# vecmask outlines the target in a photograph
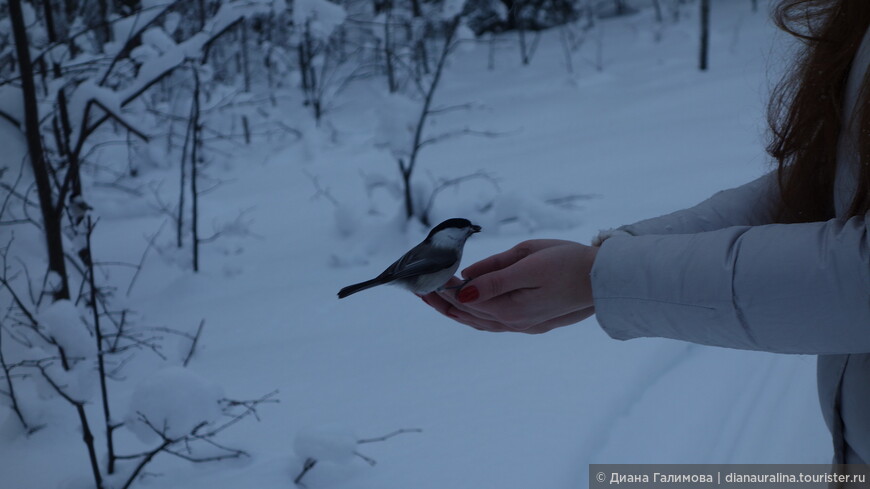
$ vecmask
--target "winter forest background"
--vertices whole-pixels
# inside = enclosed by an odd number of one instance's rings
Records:
[[[0,487],[13,489],[240,488],[585,488],[588,463],[827,463],[831,452],[815,395],[815,358],[718,349],[656,339],[619,342],[608,338],[592,320],[540,336],[485,334],[451,323],[399,288],[380,287],[338,302],[340,287],[372,277],[424,236],[430,226],[448,217],[465,216],[485,228],[466,245],[465,265],[537,236],[587,241],[599,230],[685,207],[767,171],[763,114],[767,93],[789,60],[793,42],[773,27],[767,1],[744,0],[0,0]]]

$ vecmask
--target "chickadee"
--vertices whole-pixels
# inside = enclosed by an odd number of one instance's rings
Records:
[[[465,242],[471,235],[480,231],[481,227],[464,218],[451,218],[434,227],[426,238],[391,265],[376,278],[342,288],[337,295],[340,299],[360,291],[379,285],[391,283],[401,286],[419,295],[423,295],[438,290],[452,278],[459,266]]]

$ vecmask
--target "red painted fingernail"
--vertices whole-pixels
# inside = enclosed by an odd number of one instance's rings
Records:
[[[470,302],[475,300],[479,297],[479,293],[478,289],[474,286],[464,287],[457,295],[457,299],[462,303]]]

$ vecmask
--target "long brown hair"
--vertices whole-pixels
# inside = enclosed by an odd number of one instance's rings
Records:
[[[779,27],[799,39],[803,44],[802,51],[792,68],[774,90],[768,108],[768,121],[772,135],[766,151],[777,160],[782,202],[779,219],[783,222],[799,222],[822,221],[834,217],[833,198],[837,148],[840,131],[844,130],[842,104],[851,65],[870,21],[870,0],[783,0],[774,8],[773,17]],[[863,215],[870,208],[870,106],[862,94],[853,113],[859,132],[858,148],[861,164],[857,192],[851,204],[848,215]],[[866,75],[861,89],[863,94],[870,81]]]

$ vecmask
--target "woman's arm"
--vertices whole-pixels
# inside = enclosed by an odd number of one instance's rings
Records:
[[[810,223],[736,227],[689,235],[666,235],[611,238],[600,247],[591,275],[595,310],[600,325],[611,336],[618,339],[641,337],[664,337],[717,346],[787,353],[821,354],[870,352],[870,216]]]
[[[716,346],[786,353],[821,354],[870,353],[870,215],[826,222],[733,227],[692,234],[636,236],[614,236],[598,248],[557,240],[533,240],[477,263],[462,272],[471,281],[455,294],[451,291],[430,294],[423,299],[434,308],[460,322],[482,330],[538,333],[580,321],[595,313],[600,325],[612,338],[663,337]]]
[[[753,226],[774,223],[779,197],[776,170],[757,179],[738,187],[718,192],[706,200],[692,207],[658,217],[644,220],[612,230],[603,231],[592,241],[595,246],[612,236],[617,235],[628,235],[637,236],[659,234],[688,234],[715,230],[739,225]]]

